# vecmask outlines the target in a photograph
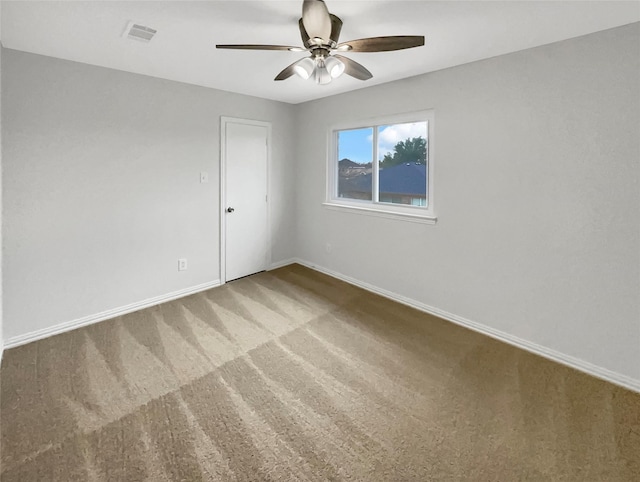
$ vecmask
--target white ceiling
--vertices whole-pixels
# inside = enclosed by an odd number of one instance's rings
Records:
[[[283,51],[239,51],[215,49],[215,43],[243,43],[301,45],[297,21],[301,14],[302,1],[126,1],[3,1],[1,39],[4,47],[142,74],[292,103],[298,103],[566,39],[634,22],[640,21],[640,3],[636,1],[465,1],[359,1],[327,0],[328,9],[343,20],[342,41],[372,36],[395,35],[426,35],[425,47],[389,53],[351,53],[346,55],[366,66],[373,74],[373,79],[363,82],[344,75],[327,86],[319,86],[295,76],[281,82],[272,81],[279,71],[306,54]],[[159,31],[149,44],[124,39],[122,34],[129,21],[154,28]]]

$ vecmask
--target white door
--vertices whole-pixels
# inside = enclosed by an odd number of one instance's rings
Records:
[[[223,118],[222,123],[223,147],[222,165],[224,186],[222,200],[224,233],[223,248],[223,280],[228,281],[265,270],[267,266],[268,246],[267,164],[268,152],[269,125],[262,122]]]

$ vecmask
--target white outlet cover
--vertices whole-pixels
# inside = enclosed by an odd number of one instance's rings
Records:
[[[178,259],[178,270],[181,271],[186,270],[187,268],[187,259],[182,258],[184,259]]]
[[[208,172],[201,172],[200,175],[200,182],[203,183],[208,183],[209,178],[208,177]]]

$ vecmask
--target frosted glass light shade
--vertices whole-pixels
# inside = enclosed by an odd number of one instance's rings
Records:
[[[345,71],[345,66],[343,62],[338,59],[334,57],[327,57],[324,62],[325,66],[332,78],[337,78]]]
[[[324,85],[330,83],[332,79],[331,75],[323,63],[318,63],[315,70],[315,80],[317,84]]]
[[[310,78],[314,71],[315,65],[314,61],[308,57],[303,59],[302,59],[294,65],[293,69],[296,74],[305,80]]]

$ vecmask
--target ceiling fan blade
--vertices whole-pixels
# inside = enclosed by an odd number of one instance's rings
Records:
[[[264,45],[242,44],[227,44],[225,45],[216,45],[216,48],[221,49],[234,49],[257,50],[287,51],[302,51],[306,50],[305,48],[292,46],[270,45]]]
[[[330,13],[331,24],[332,28],[331,29],[330,39],[334,42],[337,43],[340,35],[342,26],[343,24],[342,20],[338,17]]]
[[[371,72],[367,70],[364,66],[355,61],[343,56],[339,55],[332,55],[336,58],[341,61],[345,65],[345,69],[344,73],[353,77],[360,80],[367,80],[373,77],[372,76]]]
[[[360,39],[341,43],[336,48],[343,51],[360,52],[379,52],[399,50],[423,46],[425,42],[425,36],[385,36],[381,37],[376,37]]]
[[[323,0],[304,0],[302,11],[302,21],[305,29],[311,38],[320,38],[324,40],[329,40],[332,32],[332,21],[328,10]]]
[[[311,44],[309,35],[308,34],[304,26],[302,17],[299,20],[299,27],[303,45],[308,46]]]
[[[299,61],[296,61],[284,69],[275,77],[274,81],[279,81],[284,80],[290,77],[295,74],[294,67]]]

